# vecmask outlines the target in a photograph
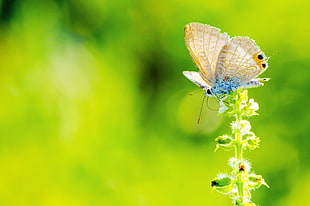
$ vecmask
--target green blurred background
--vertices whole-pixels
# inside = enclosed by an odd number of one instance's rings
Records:
[[[255,40],[267,55],[272,57],[269,61],[269,69],[261,76],[273,78],[264,87],[251,89],[248,94],[260,104],[260,115],[251,119],[253,131],[262,138],[261,148],[245,154],[251,161],[255,172],[264,176],[270,188],[263,187],[253,193],[253,200],[260,205],[291,206],[310,205],[309,193],[310,177],[310,111],[307,107],[310,103],[309,18],[309,3],[305,0],[284,1],[264,0],[257,1],[235,0],[208,1],[204,0],[88,0],[2,0],[0,18],[0,95],[1,99],[0,126],[0,206],[154,206],[231,205],[229,198],[212,190],[210,182],[218,173],[231,171],[227,162],[232,153],[220,150],[214,153],[214,138],[229,131],[229,119],[222,118],[215,112],[204,106],[201,123],[197,123],[202,97],[201,93],[191,96],[187,95],[198,88],[180,74],[185,70],[196,70],[184,44],[183,28],[187,23],[194,22],[206,23],[220,28],[231,36],[248,36]],[[213,108],[217,106],[216,101],[211,98],[210,103]]]

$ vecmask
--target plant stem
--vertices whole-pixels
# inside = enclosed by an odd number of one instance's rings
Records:
[[[235,102],[236,118],[236,122],[235,122],[237,126],[235,132],[235,156],[237,163],[235,166],[236,182],[236,184],[238,192],[238,200],[236,201],[236,205],[242,204],[246,198],[245,192],[243,175],[244,171],[240,171],[240,163],[243,162],[243,141],[241,133],[241,119],[242,121],[241,112],[242,108],[241,107],[241,102],[239,98],[240,98],[241,97],[237,98]]]
[[[240,203],[243,203],[245,198],[244,197],[244,187],[243,174],[244,173],[239,171],[239,163],[243,161],[243,152],[242,137],[241,133],[239,129],[237,129],[235,132],[235,144],[236,142],[235,149],[235,156],[238,164],[236,164],[235,169],[235,173],[237,177],[236,182],[237,187],[238,191],[238,195]],[[241,128],[240,127],[240,124],[241,118],[239,114],[237,114],[236,121],[237,128]],[[240,107],[240,105],[235,105],[238,107]],[[237,100],[236,102],[238,102]]]
[[[251,130],[251,126],[250,122],[242,118],[257,115],[258,105],[253,99],[248,100],[247,90],[239,89],[226,98],[226,102],[222,103],[219,112],[234,118],[233,122],[231,123],[232,131],[232,135],[223,135],[216,138],[217,148],[221,147],[225,149],[234,149],[235,153],[233,158],[230,159],[230,165],[233,169],[231,175],[223,174],[219,175],[211,181],[211,186],[215,188],[218,191],[224,194],[230,194],[236,206],[256,206],[251,200],[251,190],[259,188],[262,185],[268,186],[261,175],[257,175],[251,171],[251,166],[249,162],[243,158],[244,149],[248,149],[252,150],[258,148],[260,140]]]

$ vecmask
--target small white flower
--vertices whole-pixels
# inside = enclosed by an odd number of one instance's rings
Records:
[[[250,105],[249,108],[255,111],[256,111],[260,108],[259,107],[258,103],[254,102],[254,99],[250,99],[249,102]]]
[[[235,134],[236,131],[240,131],[242,135],[249,134],[251,129],[251,126],[249,121],[245,120],[241,120],[240,122],[232,122],[231,125],[232,130]]]
[[[240,131],[242,135],[244,135],[250,133],[251,127],[250,122],[246,120],[241,120],[240,123]]]
[[[236,168],[237,163],[237,159],[235,157],[231,157],[229,160],[229,166],[230,164],[231,168],[235,169],[233,168]]]
[[[239,165],[243,165],[244,171],[249,172],[250,172],[251,169],[251,165],[249,161],[245,160]]]
[[[236,130],[240,130],[239,129],[237,122],[231,122],[231,124],[230,122],[233,133],[235,133]]]

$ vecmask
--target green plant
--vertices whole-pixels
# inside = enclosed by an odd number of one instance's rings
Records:
[[[229,195],[233,200],[234,204],[240,206],[252,206],[257,205],[251,201],[251,191],[258,188],[262,185],[268,186],[261,175],[257,175],[251,171],[251,166],[249,162],[243,158],[244,149],[253,150],[259,147],[260,139],[251,130],[251,123],[245,119],[254,115],[259,115],[256,112],[259,108],[258,104],[252,99],[248,99],[248,91],[241,88],[229,94],[224,96],[224,98],[220,99],[220,104],[219,113],[229,117],[233,117],[234,119],[231,123],[231,129],[232,131],[230,135],[225,134],[216,138],[216,150],[220,148],[228,150],[234,150],[234,157],[230,157],[229,164],[233,171],[229,174],[220,174],[212,180],[211,184],[218,192]]]

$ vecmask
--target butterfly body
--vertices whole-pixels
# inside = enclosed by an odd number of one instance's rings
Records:
[[[268,81],[270,79],[264,78],[256,79],[254,78],[266,70],[268,66],[267,61],[268,59],[254,41],[246,37],[234,37],[230,38],[226,33],[221,33],[219,29],[208,25],[197,23],[190,23],[185,28],[185,37],[186,45],[191,55],[194,62],[198,68],[199,72],[184,71],[183,73],[187,78],[206,91],[205,96],[212,96],[227,94],[241,87],[247,88],[261,86],[264,81]]]
[[[214,84],[210,90],[212,94],[216,95],[227,94],[231,91],[235,90],[240,87],[240,82],[236,79],[231,79],[227,77],[227,78],[217,80],[215,84],[215,86]]]

